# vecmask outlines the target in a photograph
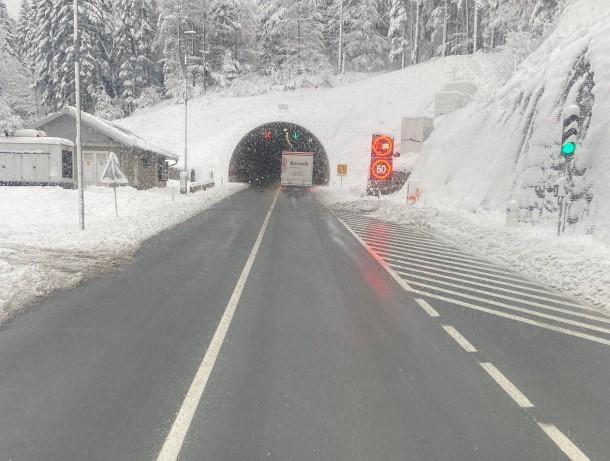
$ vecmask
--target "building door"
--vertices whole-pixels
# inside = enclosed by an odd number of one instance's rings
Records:
[[[50,154],[44,154],[25,153],[21,154],[22,178],[24,182],[49,182],[50,158]]]
[[[5,182],[20,181],[21,179],[17,173],[16,160],[17,154],[13,153],[0,153],[0,182]]]
[[[96,155],[96,182],[101,185],[101,176],[102,174],[107,161],[108,155],[108,153],[104,152],[98,152],[94,155]]]
[[[84,171],[84,181],[85,185],[102,185],[100,180],[107,160],[108,154],[107,152],[83,152]]]
[[[95,171],[96,167],[95,162],[95,153],[83,153],[83,167],[84,185],[94,185],[96,182],[96,176]]]

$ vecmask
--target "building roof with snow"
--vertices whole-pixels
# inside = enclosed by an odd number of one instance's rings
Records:
[[[81,121],[83,125],[91,128],[99,132],[117,142],[124,145],[135,148],[177,161],[180,156],[151,142],[141,137],[127,129],[83,111],[81,114]],[[68,106],[31,124],[29,128],[39,129],[43,129],[51,122],[63,116],[69,116],[76,119],[76,111],[74,107]]]

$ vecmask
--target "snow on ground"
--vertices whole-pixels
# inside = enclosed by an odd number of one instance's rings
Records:
[[[119,218],[115,217],[113,189],[103,187],[90,187],[85,190],[86,210],[86,231],[78,231],[77,206],[77,191],[57,187],[0,187],[0,216],[4,217],[0,233],[0,323],[36,297],[55,290],[73,287],[85,277],[106,270],[129,257],[144,240],[185,220],[231,194],[240,190],[245,186],[233,184],[211,189],[184,197],[177,192],[178,185],[172,181],[169,188],[141,191],[128,187],[118,189]]]
[[[414,223],[428,228],[437,235],[483,257],[500,263],[514,271],[605,311],[610,313],[610,247],[601,243],[590,236],[556,236],[557,228],[551,225],[543,226],[534,226],[522,223],[515,227],[506,227],[506,213],[480,209],[462,210],[454,208],[431,207],[424,205],[406,206],[406,193],[402,192],[380,199],[363,196],[360,187],[335,187],[329,188],[315,188],[315,195],[326,205],[333,209],[349,210],[359,213],[369,213],[371,217],[395,223]]]

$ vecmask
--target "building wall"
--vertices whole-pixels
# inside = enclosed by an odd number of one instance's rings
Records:
[[[121,169],[128,179],[131,186],[141,189],[166,186],[166,182],[159,180],[158,169],[159,162],[164,161],[163,157],[128,146],[122,144],[83,123],[83,127],[81,136],[83,152],[114,152],[119,158]],[[76,135],[76,130],[74,118],[68,115],[61,115],[38,128],[46,132],[48,136],[59,137],[75,141]],[[75,175],[76,173],[76,162],[75,160]]]

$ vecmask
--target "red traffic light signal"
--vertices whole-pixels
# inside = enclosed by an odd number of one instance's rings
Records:
[[[383,158],[384,157],[393,156],[394,150],[394,141],[392,137],[384,135],[373,135],[371,150],[371,157]]]

